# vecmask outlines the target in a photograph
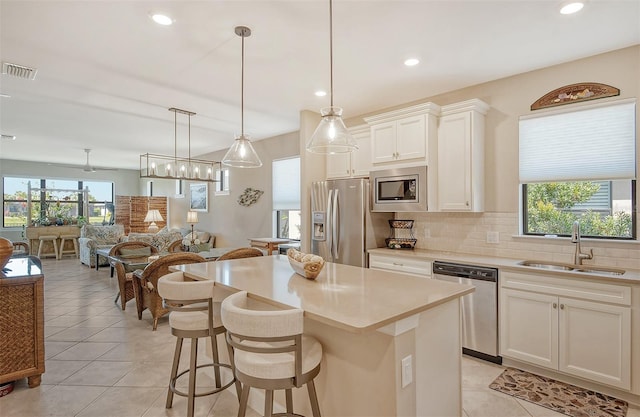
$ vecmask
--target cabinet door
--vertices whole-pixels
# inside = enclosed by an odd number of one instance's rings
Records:
[[[337,154],[331,154],[327,155],[327,159],[326,163],[327,169],[327,178],[340,178],[349,177],[351,173],[350,153],[339,153]]]
[[[560,351],[559,370],[574,375],[624,389],[630,389],[631,349],[631,308],[580,300],[559,298],[560,306],[559,317],[560,321],[559,346]]]
[[[403,160],[419,158],[425,158],[427,150],[426,120],[424,115],[419,115],[405,118],[397,121],[396,154],[396,160]]]
[[[503,289],[500,299],[501,310],[500,331],[500,352],[502,356],[520,360],[548,368],[558,369],[558,315],[557,311],[558,298],[554,296],[508,289]]]
[[[396,122],[394,121],[373,125],[371,128],[372,163],[375,164],[377,163],[390,162],[395,160],[396,152]]]
[[[441,117],[438,132],[438,201],[439,209],[445,211],[472,211],[471,178],[471,112],[465,112]]]
[[[358,144],[358,150],[351,153],[351,176],[361,177],[368,177],[372,167],[371,158],[371,141],[370,130],[352,135]]]

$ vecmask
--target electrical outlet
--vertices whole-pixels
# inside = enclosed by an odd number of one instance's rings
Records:
[[[402,385],[403,388],[407,386],[412,383],[413,379],[412,360],[412,354],[402,359],[401,371]]]
[[[495,244],[499,243],[499,232],[495,231],[488,231],[486,237],[486,242],[489,243]]]

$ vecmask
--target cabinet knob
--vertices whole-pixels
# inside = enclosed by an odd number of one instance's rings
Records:
[[[555,310],[557,307],[557,303],[553,303],[552,305]]]
[[[560,309],[562,309],[562,311],[565,307],[565,305],[564,304],[560,304]]]
[[[399,263],[393,262],[393,265],[396,266],[403,266],[403,264]]]
[[[469,206],[469,201],[466,201],[465,204],[467,206]]]

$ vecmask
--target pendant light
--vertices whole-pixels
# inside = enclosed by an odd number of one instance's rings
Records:
[[[351,152],[358,149],[357,143],[347,129],[342,119],[342,108],[338,107],[334,107],[333,98],[333,47],[332,0],[329,0],[330,30],[330,107],[321,108],[321,120],[307,145],[308,152],[325,154],[346,153]]]
[[[243,26],[236,26],[235,33],[242,38],[241,91],[241,134],[237,137],[232,145],[223,158],[222,163],[227,166],[245,168],[256,168],[262,166],[262,162],[255,151],[248,137],[244,133],[244,38],[250,36],[251,32],[250,28]]]

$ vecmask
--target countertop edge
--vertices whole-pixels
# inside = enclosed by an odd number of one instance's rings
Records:
[[[519,265],[524,259],[516,259],[473,254],[442,252],[422,249],[404,250],[397,250],[386,248],[375,248],[367,250],[369,254],[375,254],[398,257],[402,257],[432,261],[436,260],[490,267],[516,272],[546,275],[554,275],[559,277],[576,278],[601,281],[612,282],[620,284],[640,284],[640,271],[632,269],[622,268],[626,271],[624,275],[620,276],[591,273],[541,269],[527,266]],[[583,267],[596,266],[592,265],[584,264]]]

